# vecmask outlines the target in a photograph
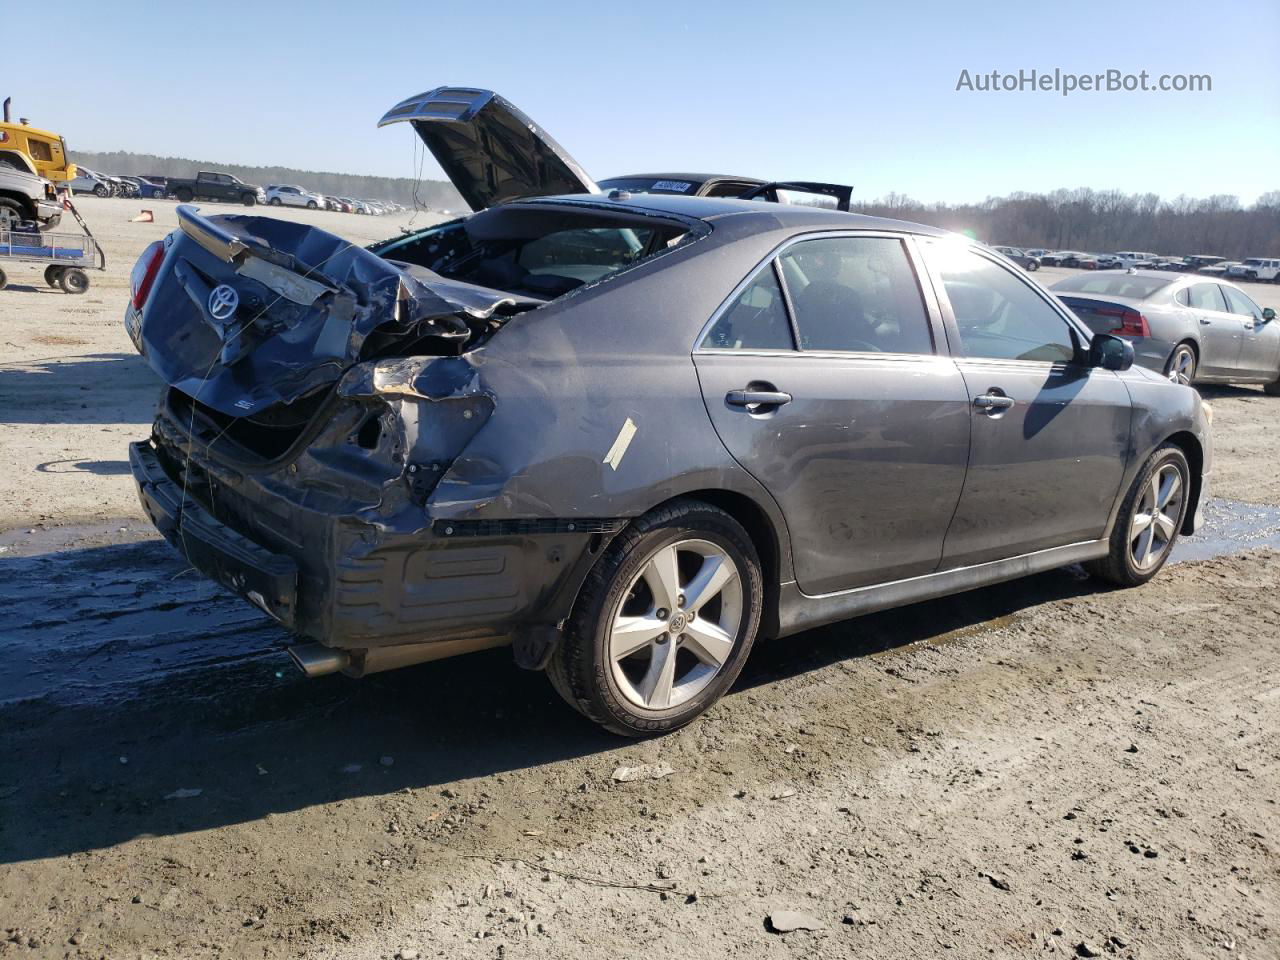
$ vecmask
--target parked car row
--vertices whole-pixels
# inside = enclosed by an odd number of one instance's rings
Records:
[[[234,175],[212,171],[202,171],[191,179],[160,176],[114,176],[100,173],[79,165],[76,178],[69,183],[73,194],[90,193],[100,197],[116,197],[148,199],[174,198],[182,202],[197,200],[210,200],[240,203],[247,206],[263,203],[274,206],[287,206],[368,215],[381,215],[406,210],[402,204],[383,200],[370,200],[324,195],[297,185],[269,185],[265,188],[244,182]]]
[[[377,200],[363,200],[354,198],[325,195],[298,185],[269,185],[266,189],[266,202],[273,206],[289,206],[365,215],[382,215],[407,209],[402,205],[394,202]]]
[[[1042,248],[1021,248],[996,245],[995,249],[1029,270],[1044,266],[1062,267],[1087,270],[1134,269],[1151,269],[1160,271],[1197,273],[1210,276],[1223,276],[1242,281],[1280,283],[1280,257],[1251,257],[1241,261],[1230,261],[1222,257],[1210,255],[1168,256],[1142,251],[1123,251],[1107,254],[1068,250],[1053,251]]]

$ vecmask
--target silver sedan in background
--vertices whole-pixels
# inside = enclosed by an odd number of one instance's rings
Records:
[[[1178,383],[1261,383],[1269,395],[1280,395],[1280,328],[1273,308],[1262,308],[1237,286],[1222,279],[1147,270],[1117,270],[1067,277],[1050,288],[1094,333],[1112,333],[1133,341],[1136,363],[1161,372]]]

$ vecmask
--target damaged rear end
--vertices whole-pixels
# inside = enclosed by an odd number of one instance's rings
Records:
[[[129,458],[144,508],[156,527],[197,569],[248,599],[290,630],[315,642],[292,650],[297,663],[311,675],[339,670],[356,675],[516,641],[518,658],[536,665],[546,635],[565,614],[591,560],[590,545],[615,531],[615,522],[458,520],[458,490],[498,495],[508,479],[492,462],[462,455],[501,402],[485,383],[482,347],[516,315],[535,310],[698,235],[687,223],[647,223],[634,213],[530,204],[502,207],[366,250],[306,225],[249,216],[202,217],[193,207],[179,207],[179,229],[145,252],[136,269],[125,324],[137,348],[166,383],[149,440],[132,444]],[[450,520],[433,516],[432,493],[448,477]]]
[[[462,351],[483,340],[507,317],[540,301],[453,285],[442,279],[434,287],[364,249],[302,225],[253,217],[205,218],[182,206],[179,229],[141,259],[126,324],[140,352],[167,382],[149,441],[133,444],[129,455],[144,507],[157,528],[203,572],[246,597],[291,630],[355,653],[298,657],[312,672],[344,668],[357,673],[378,667],[360,651],[420,638],[426,627],[448,642],[436,655],[501,643],[505,636],[469,624],[467,592],[430,574],[434,562],[426,503],[433,488],[494,409]],[[481,577],[471,584],[476,602],[519,591]]]

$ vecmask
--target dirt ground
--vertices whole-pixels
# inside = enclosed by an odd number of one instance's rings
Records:
[[[663,953],[678,957],[991,957],[1280,958],[1280,476],[1279,402],[1251,389],[1210,390],[1218,443],[1210,531],[1181,545],[1177,562],[1141,590],[1105,590],[1073,568],[842,624],[759,647],[734,692],[686,731],[638,744],[600,733],[561,704],[542,676],[517,670],[502,650],[366,678],[302,680],[281,655],[286,637],[253,609],[194,575],[140,520],[123,445],[146,434],[156,385],[120,326],[130,267],[143,246],[173,227],[172,203],[88,199],[82,208],[107,247],[111,268],[82,298],[48,290],[35,270],[0,295],[0,689],[0,957],[592,958]],[[285,211],[363,242],[396,233],[400,219]],[[141,206],[156,210],[156,225],[126,223]]]

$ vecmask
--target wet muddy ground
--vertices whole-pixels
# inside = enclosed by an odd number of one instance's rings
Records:
[[[1218,452],[1208,530],[1178,546],[1177,562],[1141,590],[1106,590],[1073,568],[834,626],[757,648],[734,692],[694,726],[664,739],[633,744],[599,732],[561,704],[542,676],[517,670],[503,649],[353,681],[301,678],[283,655],[284,635],[253,609],[194,575],[140,519],[123,465],[125,440],[145,435],[154,385],[137,371],[116,310],[143,226],[109,229],[128,212],[104,200],[96,213],[125,265],[79,300],[18,288],[36,307],[12,319],[0,352],[0,742],[0,957],[638,957],[1003,957],[1280,958],[1280,652],[1280,402],[1251,389],[1212,389]],[[640,768],[639,779],[615,780],[618,767]]]

